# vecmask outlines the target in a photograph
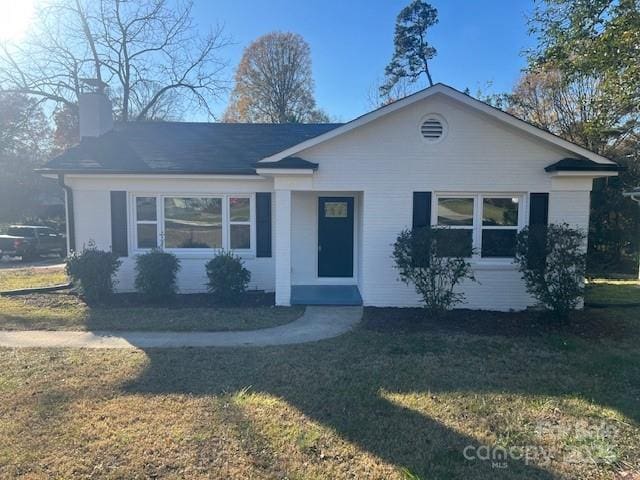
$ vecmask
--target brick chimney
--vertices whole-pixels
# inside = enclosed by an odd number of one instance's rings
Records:
[[[106,94],[101,92],[88,92],[86,93],[81,93],[79,99],[79,127],[81,139],[87,137],[98,137],[113,129],[113,122],[112,105]]]

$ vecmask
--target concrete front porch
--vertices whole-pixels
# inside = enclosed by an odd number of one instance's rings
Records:
[[[357,285],[295,285],[291,287],[291,305],[325,305],[348,306],[358,306],[362,305],[362,299]]]

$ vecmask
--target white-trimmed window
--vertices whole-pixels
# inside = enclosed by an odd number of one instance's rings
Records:
[[[244,196],[230,196],[228,199],[229,223],[229,248],[233,250],[240,249],[251,249],[251,202],[249,197]]]
[[[438,249],[441,254],[447,256],[458,256],[471,257],[473,248],[474,227],[475,213],[475,198],[472,196],[439,196],[437,199],[437,226],[449,228],[447,241],[438,245]]]
[[[163,230],[164,249],[218,249],[223,248],[222,232],[223,218],[223,197],[201,197],[173,196],[163,198],[163,209],[164,215]]]
[[[515,256],[516,237],[519,229],[520,205],[520,196],[508,197],[482,196],[481,256],[484,258],[509,258]]]
[[[133,196],[135,208],[134,210],[135,236],[133,240],[135,249],[142,250],[158,247],[177,252],[204,252],[224,249],[242,252],[251,252],[253,248],[254,228],[253,210],[254,206],[253,196],[244,194],[196,195],[187,194],[173,195],[157,195],[141,194]]]
[[[524,225],[524,215],[522,203],[524,195],[518,194],[511,195],[501,194],[437,194],[435,201],[435,212],[432,225],[449,228],[447,241],[439,249],[445,255],[461,255],[466,257],[483,258],[512,258],[515,253],[516,236],[518,232]]]
[[[156,197],[139,196],[135,198],[135,215],[137,247],[140,249],[149,249],[158,247],[158,238],[159,234],[158,227],[158,214],[157,201]]]

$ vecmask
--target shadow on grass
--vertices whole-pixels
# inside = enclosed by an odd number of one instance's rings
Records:
[[[521,374],[521,384],[512,375],[496,376],[486,382],[480,372],[468,374],[483,357],[480,352],[462,354],[454,367],[440,369],[432,368],[419,375],[414,364],[415,354],[406,356],[396,351],[402,344],[388,345],[376,335],[365,333],[372,341],[358,341],[361,331],[333,341],[286,348],[218,350],[209,349],[147,350],[149,365],[142,375],[124,387],[126,391],[138,393],[174,393],[196,395],[226,395],[241,392],[249,386],[252,392],[261,392],[281,398],[310,418],[334,430],[344,439],[387,462],[415,473],[424,478],[513,478],[546,479],[555,478],[552,473],[522,460],[508,459],[508,469],[493,468],[491,461],[466,460],[462,454],[466,446],[476,448],[482,445],[474,438],[460,433],[433,418],[389,401],[382,395],[382,391],[405,393],[450,392],[467,391],[476,394],[500,392],[518,392],[532,395],[547,393],[542,383],[534,389]],[[552,386],[550,394],[560,394]]]
[[[303,307],[274,307],[272,295],[253,293],[247,296],[244,303],[238,306],[222,306],[215,303],[209,295],[182,295],[162,304],[155,304],[143,301],[139,295],[120,294],[113,297],[109,303],[101,305],[87,305],[78,295],[57,293],[39,293],[8,297],[0,297],[0,330],[68,330],[101,331],[111,330],[126,331],[227,331],[263,329],[290,323],[302,315]]]
[[[127,392],[225,395],[243,392],[248,387],[254,392],[276,396],[312,419],[333,430],[342,438],[398,468],[406,468],[424,478],[512,478],[544,479],[555,478],[553,473],[523,460],[508,459],[508,469],[493,468],[491,461],[466,460],[462,454],[466,446],[481,447],[477,439],[455,430],[433,417],[388,400],[389,394],[459,394],[465,397],[459,416],[466,422],[483,421],[482,408],[491,408],[491,400],[480,407],[472,404],[472,397],[487,395],[520,395],[536,401],[534,397],[577,398],[618,411],[636,424],[640,423],[640,358],[638,321],[640,310],[587,310],[579,322],[567,330],[559,329],[536,330],[537,321],[526,314],[473,314],[466,320],[458,315],[449,322],[420,330],[407,329],[399,333],[365,316],[364,327],[333,340],[284,348],[145,350],[150,363],[142,374],[123,387]],[[389,320],[393,312],[373,312]]]

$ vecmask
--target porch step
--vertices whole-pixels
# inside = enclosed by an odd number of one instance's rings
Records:
[[[353,285],[296,285],[291,287],[291,304],[296,305],[362,305],[362,299],[357,286]]]

